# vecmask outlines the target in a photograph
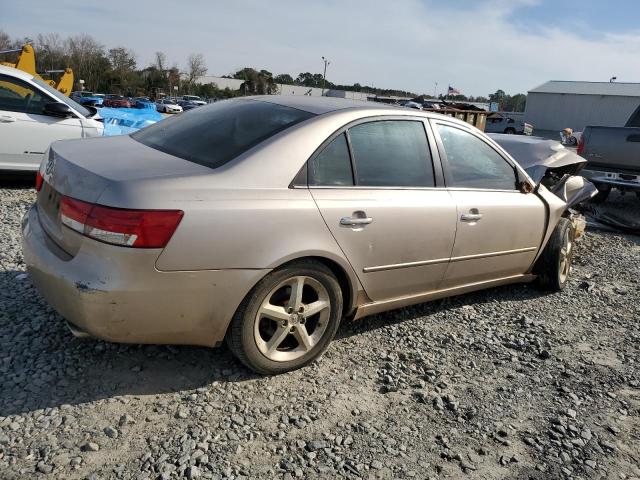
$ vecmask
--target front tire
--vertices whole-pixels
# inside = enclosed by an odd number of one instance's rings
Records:
[[[571,269],[575,236],[575,232],[572,224],[567,218],[561,218],[558,224],[554,230],[543,252],[539,258],[534,269],[534,273],[538,274],[537,283],[542,289],[552,291],[561,291],[566,287]]]
[[[343,302],[341,287],[333,274],[324,264],[314,261],[306,260],[292,263],[270,273],[256,285],[243,301],[236,312],[227,333],[226,341],[234,355],[251,370],[261,374],[279,374],[300,368],[316,360],[327,349],[337,330],[341,319]]]

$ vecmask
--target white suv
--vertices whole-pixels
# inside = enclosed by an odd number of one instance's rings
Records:
[[[10,67],[0,66],[0,171],[37,171],[44,153],[51,143],[57,140],[101,136],[105,126],[96,117],[96,109],[83,107],[42,81],[23,71]]]

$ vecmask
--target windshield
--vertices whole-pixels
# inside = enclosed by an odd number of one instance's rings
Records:
[[[73,100],[66,96],[43,81],[37,78],[33,78],[32,81],[60,102],[68,105],[75,110],[85,117],[89,117],[93,114],[90,111]]]
[[[219,102],[191,110],[177,117],[166,119],[132,134],[132,138],[154,149],[212,168],[216,168],[225,164],[256,145],[279,132],[314,116],[312,113],[268,102],[243,99],[233,99]]]

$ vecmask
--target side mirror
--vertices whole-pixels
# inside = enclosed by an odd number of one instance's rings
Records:
[[[73,115],[71,108],[67,104],[58,102],[47,103],[44,107],[43,112],[46,115],[65,118],[69,117]]]
[[[84,106],[90,113],[88,117],[86,118],[91,118],[95,116],[96,115],[98,111],[96,107],[94,106]]]

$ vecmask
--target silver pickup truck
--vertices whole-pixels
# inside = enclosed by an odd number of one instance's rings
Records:
[[[587,126],[584,130],[576,152],[589,162],[581,174],[595,184],[599,191],[593,201],[602,202],[606,199],[613,187],[623,191],[634,191],[640,199],[640,107],[628,121],[625,127],[613,127]]]

